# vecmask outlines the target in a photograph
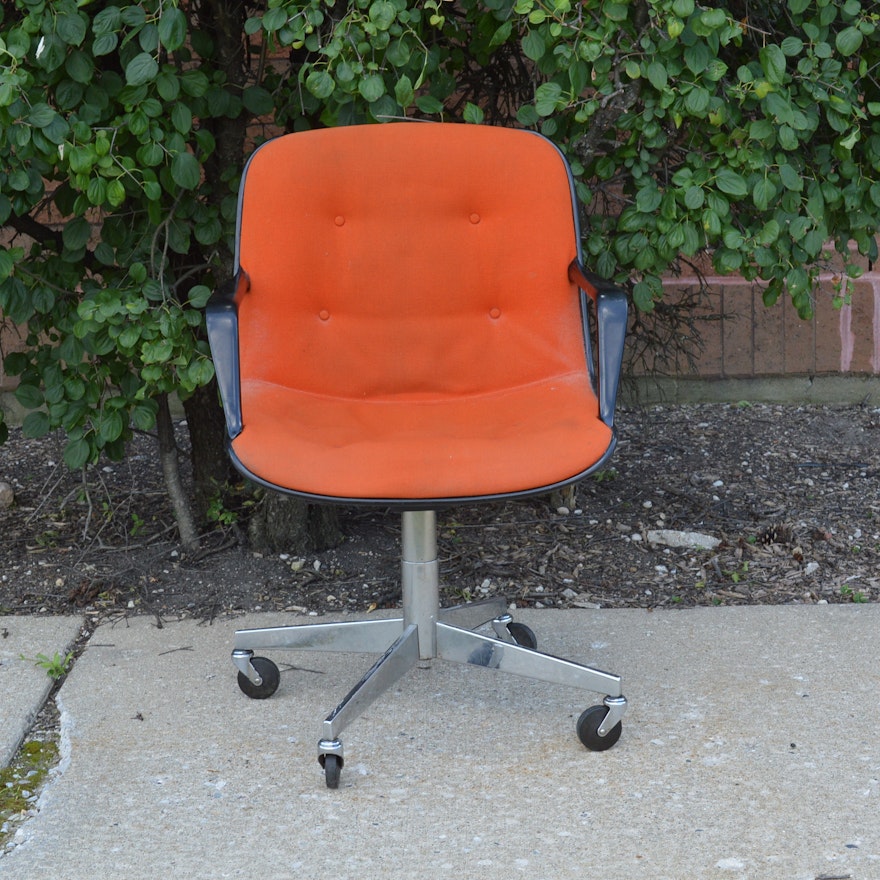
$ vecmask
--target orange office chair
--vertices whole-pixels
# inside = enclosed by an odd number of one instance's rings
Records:
[[[324,721],[318,751],[328,787],[337,788],[343,763],[342,729],[414,665],[437,657],[606,694],[603,705],[587,709],[577,722],[577,735],[589,750],[606,750],[619,739],[626,703],[618,676],[539,652],[532,631],[511,619],[503,599],[440,609],[435,510],[441,506],[541,495],[579,480],[605,463],[616,444],[613,419],[626,327],[625,294],[582,268],[576,199],[568,165],[556,146],[533,132],[472,125],[405,122],[310,131],[278,137],[257,149],[246,166],[239,196],[235,278],[208,304],[208,330],[228,426],[230,455],[240,472],[262,486],[319,502],[389,506],[402,510],[402,617],[237,631],[232,655],[242,692],[253,698],[269,698],[279,685],[279,667],[254,652],[285,649],[382,653],[367,674]],[[489,634],[474,631],[491,622]]]

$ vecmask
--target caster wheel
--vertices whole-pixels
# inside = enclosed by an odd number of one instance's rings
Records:
[[[620,738],[622,731],[622,723],[618,722],[605,736],[600,736],[598,731],[609,710],[604,706],[593,706],[584,711],[579,718],[576,725],[577,735],[584,746],[591,751],[603,751],[611,748]]]
[[[251,662],[262,679],[261,685],[256,685],[241,671],[238,675],[238,685],[244,694],[253,699],[265,699],[271,697],[278,688],[280,681],[280,672],[275,663],[265,657],[252,657]]]
[[[320,756],[320,762],[324,768],[326,785],[328,789],[336,789],[339,787],[341,771],[343,764],[343,760],[339,755],[333,754]]]
[[[537,638],[533,630],[525,624],[514,621],[507,625],[508,631],[513,638],[517,645],[529,648],[533,650],[537,648]]]

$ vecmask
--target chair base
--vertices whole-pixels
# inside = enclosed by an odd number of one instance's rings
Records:
[[[403,513],[403,617],[389,619],[300,625],[242,630],[236,632],[232,660],[239,672],[239,684],[247,695],[257,698],[271,697],[278,685],[277,667],[265,658],[254,658],[257,650],[290,650],[380,653],[380,657],[322,724],[318,751],[328,787],[337,788],[343,762],[342,731],[414,666],[439,659],[497,670],[524,677],[605,694],[604,713],[588,709],[578,722],[578,737],[591,750],[605,750],[620,738],[620,723],[627,707],[619,676],[537,651],[534,644],[518,644],[514,632],[524,641],[534,641],[528,628],[516,628],[503,599],[493,599],[440,610],[435,517],[434,511],[408,511]],[[494,636],[473,631],[491,623]]]

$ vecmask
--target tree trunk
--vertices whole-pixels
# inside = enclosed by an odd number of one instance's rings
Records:
[[[166,486],[177,523],[180,539],[184,549],[191,552],[199,548],[199,538],[188,499],[182,485],[179,468],[178,448],[175,441],[173,424],[170,411],[167,394],[159,394],[158,398],[157,427],[160,461]]]
[[[301,499],[275,492],[266,492],[249,525],[249,539],[253,549],[263,552],[285,552],[295,555],[299,555],[326,550],[338,545],[342,539],[336,508],[325,505],[316,505]]]
[[[226,426],[222,408],[220,404],[216,382],[212,381],[209,385],[200,388],[184,401],[184,405],[191,444],[191,453],[194,487],[194,501],[197,517],[203,521],[211,504],[218,494],[238,478],[226,451]]]

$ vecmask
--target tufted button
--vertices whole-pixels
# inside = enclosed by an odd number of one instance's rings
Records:
[[[490,317],[494,319],[500,318],[501,312],[500,308],[494,307],[489,311]]]
[[[334,222],[337,227],[342,227],[345,223],[345,216],[339,215],[334,218]]]
[[[319,313],[320,320],[325,321],[329,320],[330,316],[329,311],[325,310],[321,310]]]
[[[474,212],[470,214],[469,219],[472,225],[476,225],[481,222],[481,218],[480,214]]]

